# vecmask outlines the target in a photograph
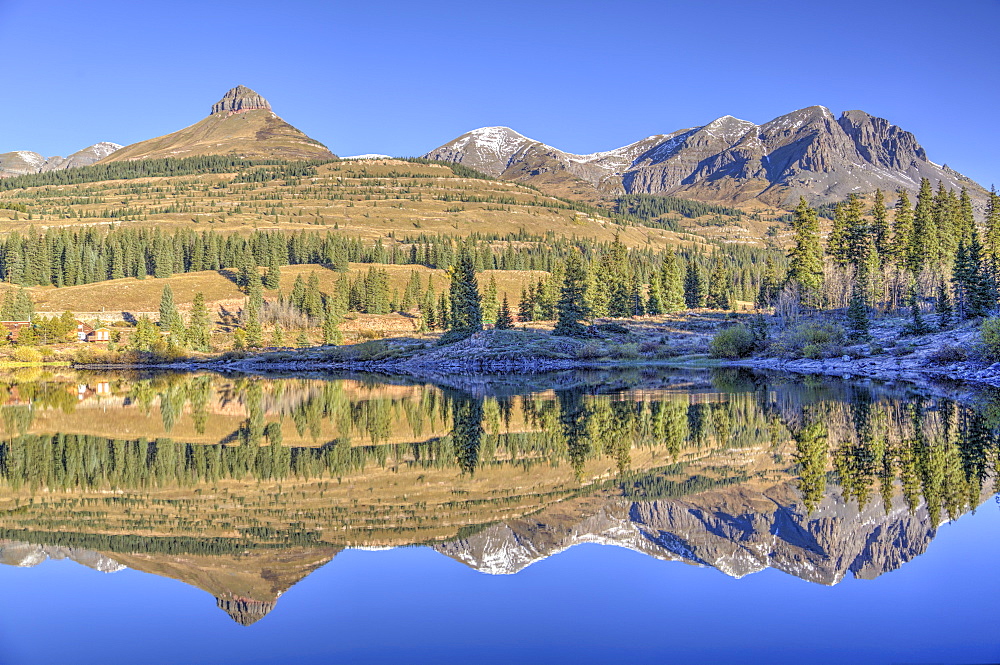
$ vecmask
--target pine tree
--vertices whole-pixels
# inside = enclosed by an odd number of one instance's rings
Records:
[[[581,322],[589,317],[586,307],[586,293],[587,275],[583,265],[582,259],[578,252],[572,252],[567,260],[564,278],[557,307],[557,321],[552,334],[573,337],[579,337],[587,335],[587,327]]]
[[[648,288],[648,297],[646,305],[646,311],[649,315],[656,316],[664,313],[662,297],[660,277],[657,273],[653,273]]]
[[[713,265],[709,280],[706,299],[706,307],[713,309],[729,310],[730,306],[729,292],[730,288],[730,274],[721,257],[717,256],[713,261]]]
[[[198,291],[195,295],[190,317],[189,326],[187,332],[187,338],[192,348],[198,351],[209,351],[209,328],[210,322],[204,294]]]
[[[860,285],[855,285],[849,305],[847,313],[848,324],[850,335],[853,340],[861,340],[868,338],[869,328],[869,316],[865,300],[865,295]]]
[[[688,260],[684,284],[684,298],[687,308],[692,309],[703,306],[704,298],[704,284],[700,269],[696,261],[693,257]]]
[[[498,310],[499,306],[497,285],[495,275],[491,275],[486,291],[482,299],[482,318],[484,324],[494,324],[497,318]]]
[[[450,291],[451,309],[450,326],[448,332],[441,338],[440,343],[445,344],[464,339],[481,330],[482,326],[481,297],[479,293],[474,260],[468,248],[464,247],[460,250],[456,263],[451,269],[451,287]]]
[[[788,282],[798,286],[804,305],[811,307],[819,307],[823,280],[823,261],[820,240],[818,217],[816,211],[809,206],[803,197],[794,211],[793,225],[795,230],[794,240],[795,244],[789,253],[790,262],[787,277]]]
[[[159,325],[161,329],[171,329],[174,325],[175,320],[181,318],[174,303],[173,293],[170,285],[168,284],[163,287],[159,308]]]
[[[500,308],[495,326],[496,330],[508,330],[514,328],[514,322],[506,293],[505,292]]]
[[[1000,195],[997,194],[995,188],[991,188],[986,208],[985,219],[985,243],[990,255],[996,258],[1000,258]]]
[[[937,290],[937,295],[935,303],[935,308],[938,314],[938,327],[943,330],[950,325],[952,316],[952,305],[947,286],[943,278],[939,283]]]
[[[914,276],[918,276],[926,268],[936,266],[940,258],[941,248],[933,213],[934,203],[934,197],[930,182],[927,178],[923,178],[914,210],[913,228],[914,228],[910,254],[910,269]]]
[[[274,347],[284,347],[284,333],[283,328],[279,323],[275,323],[273,327],[272,337],[271,344]]]
[[[339,327],[341,320],[332,299],[327,299],[325,304],[323,328],[322,327],[324,344],[329,345],[340,344],[342,341],[342,336]]]
[[[159,338],[159,335],[155,326],[148,316],[143,315],[138,318],[136,327],[130,339],[130,347],[135,350],[142,351],[150,351]]]
[[[261,319],[263,304],[262,284],[256,280],[251,282],[248,292],[247,303],[243,318],[242,324],[246,334],[247,345],[251,348],[259,348],[263,346],[263,329]]]
[[[672,248],[664,252],[660,273],[660,278],[664,311],[669,312],[677,311],[685,307],[684,288],[684,277],[676,253]]]
[[[263,286],[269,290],[275,290],[279,288],[281,274],[278,256],[273,252],[269,258],[268,266],[263,279]]]
[[[835,207],[833,225],[828,238],[826,253],[833,258],[835,264],[842,267],[846,266],[850,260],[850,231],[846,206],[842,203],[837,203]]]
[[[879,257],[886,257],[890,254],[891,246],[891,236],[885,203],[884,194],[881,189],[876,189],[871,212],[872,219],[871,230],[874,247],[876,252]]]
[[[914,227],[913,212],[910,204],[908,192],[901,188],[898,192],[898,198],[894,208],[894,217],[892,251],[893,258],[899,266],[909,268],[912,264],[911,252],[914,244]]]

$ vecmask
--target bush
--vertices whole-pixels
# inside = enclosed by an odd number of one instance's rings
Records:
[[[1000,361],[1000,318],[996,317],[986,318],[980,325],[979,330],[981,345],[981,352],[985,359],[992,362]]]
[[[42,353],[37,348],[31,347],[20,347],[14,350],[13,356],[14,360],[18,362],[36,363],[42,361],[43,357]]]
[[[710,345],[710,353],[712,357],[735,359],[750,356],[755,350],[757,345],[753,332],[745,325],[741,323],[736,325],[720,329],[712,339]]]
[[[575,353],[576,358],[580,360],[593,360],[604,356],[605,354],[600,345],[595,342],[589,342],[577,349]]]
[[[634,343],[628,343],[624,344],[619,344],[614,347],[612,351],[612,357],[616,359],[622,359],[629,360],[639,358],[639,353],[638,344]]]
[[[963,362],[968,359],[969,353],[965,348],[949,344],[944,344],[927,356],[930,361],[941,364],[957,362]]]
[[[831,357],[841,354],[846,335],[845,329],[840,324],[821,322],[805,322],[787,328],[775,337],[770,347],[771,351],[777,355],[789,358],[809,358],[814,359]]]

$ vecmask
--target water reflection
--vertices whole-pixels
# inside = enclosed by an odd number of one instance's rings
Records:
[[[973,408],[948,399],[830,381],[774,379],[726,370],[709,374],[575,373],[512,381],[488,391],[480,382],[440,386],[367,377],[274,379],[189,375],[127,376],[37,373],[7,378],[0,387],[0,562],[21,566],[64,557],[109,573],[128,566],[203,587],[238,622],[248,626],[268,613],[281,593],[346,548],[423,544],[483,572],[506,575],[582,541],[620,545],[660,559],[710,566],[737,578],[770,566],[814,583],[834,584],[849,574],[871,579],[923,553],[941,523],[974,509],[991,494],[1000,456],[992,400]]]

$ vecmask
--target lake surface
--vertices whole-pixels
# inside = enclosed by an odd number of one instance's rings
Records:
[[[437,662],[458,657],[481,663],[735,662],[810,663],[984,663],[1000,661],[995,612],[1000,514],[993,483],[1000,460],[1000,398],[987,392],[964,404],[907,389],[820,379],[770,377],[741,372],[594,372],[450,381],[450,386],[365,376],[279,378],[31,372],[0,376],[0,561],[0,663],[328,663]]]

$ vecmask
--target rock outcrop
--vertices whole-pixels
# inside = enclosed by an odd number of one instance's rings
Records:
[[[271,110],[271,107],[267,100],[254,91],[244,86],[240,85],[226,92],[223,98],[213,105],[211,111],[211,115],[222,113],[233,113],[258,109]]]

